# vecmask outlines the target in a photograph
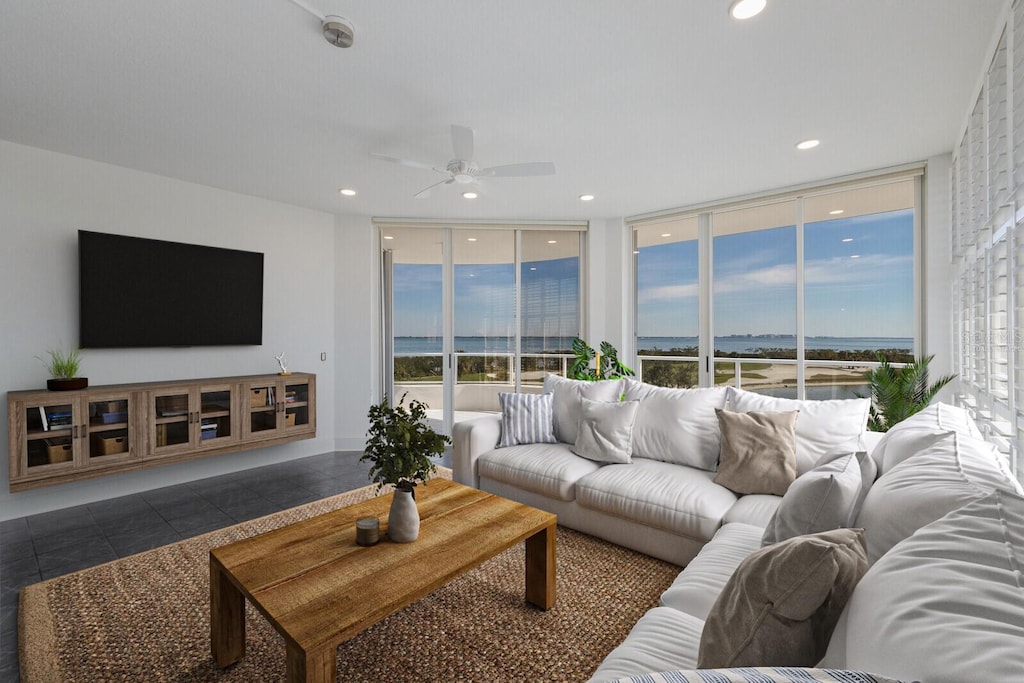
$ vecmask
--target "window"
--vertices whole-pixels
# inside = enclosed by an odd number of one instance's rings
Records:
[[[581,267],[584,226],[558,227],[471,226],[443,227],[389,224],[381,222],[379,226],[383,259],[385,372],[385,392],[395,400],[402,396],[426,402],[435,427],[446,429],[455,421],[499,410],[499,392],[539,391],[546,372],[564,373],[572,341],[581,331]]]
[[[635,318],[639,371],[644,381],[665,386],[730,385],[775,396],[838,399],[868,392],[864,374],[877,364],[879,353],[895,364],[912,360],[917,332],[915,281],[915,220],[918,190],[915,170],[893,178],[871,179],[751,202],[719,205],[689,214],[638,221],[633,225],[636,289]]]

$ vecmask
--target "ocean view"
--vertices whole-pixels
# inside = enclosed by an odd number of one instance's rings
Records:
[[[903,349],[909,352],[913,350],[913,339],[898,337],[807,337],[804,348],[817,350],[828,349],[848,351],[862,350]],[[743,335],[715,337],[715,349],[722,352],[742,354],[760,349],[796,349],[796,338],[792,335]],[[456,336],[454,347],[457,352],[506,354],[515,351],[512,337]],[[442,353],[442,337],[395,337],[394,342],[394,353],[398,355]],[[696,347],[698,343],[697,337],[639,337],[638,350],[642,355],[644,351],[666,351],[676,348]],[[563,350],[568,353],[574,337],[522,337],[523,353],[535,353]],[[596,348],[600,340],[590,343]]]

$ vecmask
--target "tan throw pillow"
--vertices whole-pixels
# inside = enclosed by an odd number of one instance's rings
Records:
[[[713,481],[739,494],[772,494],[782,496],[796,477],[796,454],[795,427],[799,411],[779,412],[759,412],[737,413],[716,408],[721,434],[721,445],[718,472]]]
[[[698,658],[699,669],[747,666],[815,666],[824,655],[841,612],[868,565],[863,529],[837,529],[830,531],[792,538],[754,552],[741,563],[729,580],[711,609],[702,632]]]

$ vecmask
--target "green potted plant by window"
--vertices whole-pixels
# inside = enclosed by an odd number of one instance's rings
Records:
[[[46,351],[50,360],[40,359],[46,366],[51,376],[47,383],[47,389],[56,391],[77,390],[86,388],[88,384],[88,378],[78,376],[82,361],[81,350],[57,348]]]
[[[575,357],[567,372],[567,378],[576,380],[595,381],[603,379],[617,379],[635,375],[634,371],[619,361],[616,348],[606,341],[601,341],[599,354],[578,336],[572,343],[572,350]],[[591,361],[595,361],[595,367],[590,366]]]
[[[425,423],[427,404],[412,399],[406,408],[404,393],[397,406],[390,406],[386,397],[381,403],[371,406],[368,413],[370,425],[366,447],[360,461],[370,461],[369,479],[381,489],[385,485],[393,485],[395,489],[388,521],[388,536],[394,542],[411,542],[418,536],[419,518],[414,495],[415,486],[428,480],[437,469],[430,457],[442,454],[451,439],[434,431]]]
[[[928,367],[934,356],[921,357],[902,367],[893,367],[883,354],[878,354],[879,366],[873,369],[867,376],[870,386],[870,397],[872,401],[869,411],[868,427],[870,431],[884,432],[899,422],[925,408],[942,388],[955,379],[956,375],[943,376],[933,383],[929,384]]]

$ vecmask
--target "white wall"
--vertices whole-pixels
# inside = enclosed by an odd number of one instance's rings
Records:
[[[956,274],[951,261],[951,208],[950,185],[951,153],[928,158],[923,193],[922,269],[923,295],[922,318],[923,336],[922,355],[936,355],[930,367],[930,375],[933,379],[953,372],[955,364],[952,355],[952,317],[951,284]],[[950,384],[940,395],[939,400],[950,402],[953,390]]]
[[[0,519],[12,518],[333,450],[335,430],[335,373],[338,345],[335,332],[335,218],[328,214],[0,141],[0,264],[0,392],[44,387],[47,374],[37,357],[53,346],[77,344],[77,230],[82,229],[264,252],[265,258],[263,346],[166,349],[86,350],[83,368],[92,385],[277,372],[274,356],[285,351],[291,369],[318,374],[318,437],[310,440],[10,494],[6,465],[0,475]],[[0,421],[0,444],[8,444],[7,420]]]
[[[335,258],[337,265],[335,283],[337,295],[335,310],[336,330],[335,358],[338,370],[336,402],[336,436],[334,448],[338,450],[363,450],[368,426],[367,413],[370,405],[380,401],[381,390],[380,254],[377,233],[368,216],[338,216],[336,222],[336,241]]]

